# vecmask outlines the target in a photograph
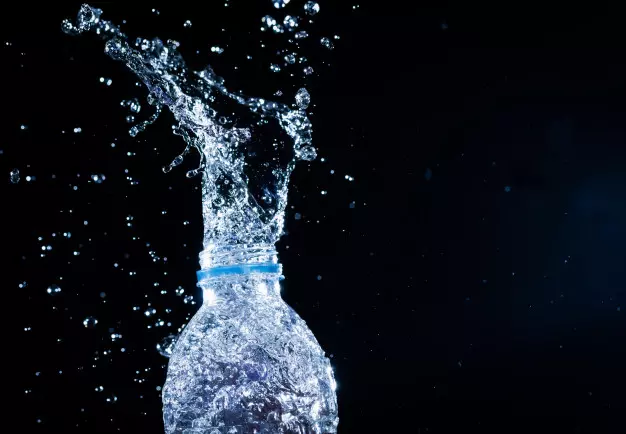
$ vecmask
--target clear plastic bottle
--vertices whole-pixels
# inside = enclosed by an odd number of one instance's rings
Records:
[[[215,267],[198,271],[199,286],[203,291],[203,305],[184,329],[174,348],[168,367],[167,379],[163,391],[164,424],[166,433],[205,434],[279,434],[327,434],[336,433],[338,423],[334,376],[328,359],[304,321],[282,299],[280,293],[281,267],[275,262],[255,262]]]

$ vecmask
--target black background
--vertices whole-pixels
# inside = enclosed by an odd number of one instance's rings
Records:
[[[341,433],[623,433],[626,408],[626,223],[625,32],[617,8],[558,9],[506,3],[499,7],[410,7],[395,3],[325,5],[308,30],[314,43],[303,51],[317,72],[308,79],[269,72],[273,39],[258,30],[263,14],[281,15],[265,0],[245,3],[131,6],[100,1],[106,19],[129,22],[123,27],[130,35],[179,39],[183,55],[195,70],[210,63],[231,88],[269,99],[280,88],[287,103],[302,84],[311,91],[314,142],[325,162],[299,163],[292,177],[285,235],[277,245],[285,276],[283,297],[305,319],[332,360],[338,384]],[[104,55],[101,42],[90,36],[70,37],[60,31],[61,19],[75,16],[79,4],[40,6],[24,2],[2,12],[2,135],[0,163],[3,230],[2,301],[4,422],[7,432],[162,432],[158,386],[164,382],[166,359],[157,352],[156,343],[185,323],[198,307],[183,295],[199,296],[194,286],[201,235],[199,179],[186,179],[183,172],[195,168],[197,156],[187,157],[182,167],[164,175],[161,169],[183,150],[183,143],[169,131],[173,119],[166,115],[136,139],[129,138],[120,99],[146,98],[132,74]],[[316,44],[320,36],[340,35],[332,52]],[[229,45],[221,57],[209,52],[212,44]],[[21,182],[9,183],[9,171],[19,167]],[[63,288],[55,297],[45,292],[51,283]],[[106,174],[104,183],[87,182],[92,174]],[[81,322],[92,315],[99,323],[86,329]],[[99,77],[113,78],[110,88],[98,81]],[[157,318],[172,324],[155,328]],[[302,1],[290,3],[298,15]],[[156,318],[143,315],[154,306]],[[150,249],[162,259],[153,262]]]

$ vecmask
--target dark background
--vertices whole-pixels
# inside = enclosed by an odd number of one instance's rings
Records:
[[[299,163],[292,177],[285,235],[278,244],[284,270],[284,298],[305,319],[332,360],[338,384],[341,433],[623,433],[626,408],[626,131],[625,122],[626,33],[618,11],[597,6],[554,10],[507,3],[500,7],[406,7],[397,2],[362,4],[320,2],[322,10],[308,30],[314,43],[302,49],[317,72],[307,80],[269,72],[271,38],[259,33],[260,18],[268,13],[281,17],[269,1],[232,2],[228,9],[220,2],[134,6],[100,2],[105,18],[121,23],[130,35],[179,39],[183,55],[195,70],[210,63],[232,89],[268,98],[281,88],[288,103],[301,85],[310,89],[314,142],[325,162]],[[170,131],[172,119],[168,114],[136,139],[129,138],[120,99],[140,98],[146,116],[145,89],[136,86],[132,74],[104,55],[102,42],[88,36],[70,37],[59,31],[62,18],[74,17],[79,5],[42,6],[21,2],[2,12],[2,133],[0,159],[2,219],[2,297],[4,428],[9,432],[162,432],[159,387],[163,384],[167,359],[159,354],[155,345],[186,322],[198,306],[187,295],[200,299],[194,285],[202,234],[198,178],[189,180],[183,173],[197,166],[196,154],[167,175],[161,171],[185,146]],[[316,44],[320,36],[340,35],[331,52]],[[212,44],[229,45],[221,57],[209,53]],[[9,183],[9,172],[18,167],[22,177],[17,184]],[[93,329],[82,326],[88,316],[99,320]],[[105,174],[104,183],[89,182],[91,174]],[[54,283],[63,289],[56,295],[45,292]],[[247,68],[232,69],[252,53]],[[110,88],[98,81],[99,77],[113,78]],[[261,35],[270,48],[258,48]],[[299,13],[302,1],[290,3]]]

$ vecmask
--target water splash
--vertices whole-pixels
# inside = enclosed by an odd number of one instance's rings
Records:
[[[179,44],[175,41],[137,39],[133,45],[114,24],[101,19],[101,10],[83,4],[75,24],[65,20],[63,30],[71,35],[90,31],[105,40],[105,52],[114,59],[122,62],[139,77],[149,91],[148,103],[155,110],[149,119],[128,131],[133,137],[155,121],[164,106],[171,111],[177,123],[173,131],[185,140],[186,148],[163,170],[167,172],[182,164],[185,156],[195,149],[201,156],[200,166],[186,173],[188,177],[202,172],[202,196],[204,223],[204,250],[200,255],[200,287],[203,291],[203,304],[178,338],[168,337],[156,347],[159,352],[170,359],[163,394],[164,423],[166,432],[242,433],[246,432],[333,434],[338,426],[336,387],[330,362],[306,324],[280,297],[280,267],[276,262],[275,244],[283,230],[288,181],[296,160],[313,160],[317,153],[311,145],[312,128],[305,111],[311,101],[307,89],[300,89],[292,106],[231,92],[210,68],[190,72],[177,50]],[[269,16],[262,21],[275,32],[291,31],[299,25],[296,18],[287,16],[281,25]],[[83,322],[86,328],[95,327],[97,320],[88,318]],[[256,272],[241,272],[228,276],[235,269],[255,268]],[[143,315],[152,319],[158,312],[150,307]],[[184,303],[196,304],[191,295],[184,295]],[[274,2],[283,8],[289,0]],[[314,69],[307,67],[303,73],[312,74]]]
[[[296,159],[313,160],[317,154],[311,144],[312,136],[311,124],[300,103],[293,109],[284,104],[229,91],[224,84],[224,79],[216,75],[210,67],[200,71],[190,71],[177,50],[179,43],[171,40],[164,42],[157,38],[150,41],[139,37],[133,45],[117,26],[101,18],[102,11],[84,4],[80,10],[75,24],[68,20],[63,21],[62,29],[71,36],[90,31],[105,40],[105,53],[124,64],[139,77],[149,91],[148,102],[155,110],[151,117],[130,129],[129,134],[134,137],[156,120],[164,106],[173,113],[177,123],[174,133],[182,137],[188,146],[163,170],[167,172],[181,164],[185,155],[196,149],[201,157],[200,167],[189,172],[189,176],[202,173],[203,179],[204,251],[201,255],[201,267],[245,261],[250,257],[242,251],[266,252],[272,257],[275,243],[282,233],[288,181]],[[235,116],[216,117],[218,111],[222,113],[235,113]],[[305,74],[313,73],[310,67],[305,69]]]

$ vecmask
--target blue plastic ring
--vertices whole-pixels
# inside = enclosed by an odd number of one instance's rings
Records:
[[[280,264],[276,263],[264,262],[266,263],[245,264],[241,264],[215,267],[197,271],[197,277],[199,282],[208,278],[227,275],[257,273],[278,273],[282,270]]]

